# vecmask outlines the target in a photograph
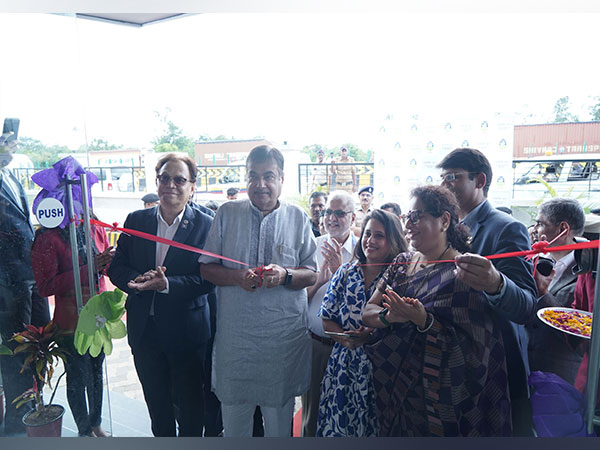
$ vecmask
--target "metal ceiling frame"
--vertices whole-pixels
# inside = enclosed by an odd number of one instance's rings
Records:
[[[136,13],[131,14],[125,13],[99,14],[101,13],[76,13],[74,17],[109,23],[137,27],[143,27],[143,26],[155,24],[182,17],[194,15],[193,13],[174,13],[160,14],[150,13],[146,14]],[[132,20],[135,18],[144,19],[142,20]]]

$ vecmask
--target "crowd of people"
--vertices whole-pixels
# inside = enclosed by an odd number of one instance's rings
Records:
[[[78,234],[81,287],[87,286],[87,264],[93,258],[99,291],[105,289],[105,275],[126,294],[128,340],[155,436],[206,436],[249,437],[257,434],[280,438],[291,435],[295,397],[302,397],[302,436],[532,436],[534,431],[528,377],[532,370],[554,372],[575,386],[585,360],[582,343],[542,324],[535,317],[536,311],[545,306],[573,306],[578,300],[578,279],[572,270],[575,263],[572,252],[553,252],[554,270],[546,276],[534,271],[532,262],[521,256],[490,260],[482,256],[531,249],[531,243],[541,239],[563,246],[582,234],[585,217],[577,201],[556,198],[541,205],[534,226],[529,230],[511,215],[493,208],[487,198],[493,174],[489,161],[478,149],[458,148],[439,161],[441,184],[416,187],[410,194],[410,210],[404,214],[395,202],[373,207],[373,186],[357,191],[352,165],[336,167],[336,190],[317,190],[309,197],[309,214],[280,198],[285,177],[283,153],[271,146],[254,147],[246,160],[247,198],[231,199],[213,210],[192,201],[198,169],[189,157],[169,153],[156,164],[157,198],[143,198],[146,208],[131,213],[123,226],[205,250],[201,256],[173,246],[121,233],[116,251],[109,246],[104,231],[94,227],[93,255],[87,255]],[[50,319],[34,316],[31,306],[39,296],[55,295],[54,321],[72,334],[78,316],[74,299],[69,235],[60,229],[39,230],[34,241],[24,194],[10,174],[2,172],[1,232],[20,236],[19,247],[0,242],[19,264],[28,264],[29,272],[12,266],[0,276],[2,299],[0,315],[3,336],[26,324]],[[96,358],[71,352],[67,365],[67,394],[81,436],[106,436],[100,422],[103,353]],[[6,394],[15,391],[19,373],[1,361]],[[16,315],[24,295],[29,306],[28,318]],[[595,279],[587,276],[579,296],[590,292]],[[16,412],[8,408],[7,423],[17,427]]]

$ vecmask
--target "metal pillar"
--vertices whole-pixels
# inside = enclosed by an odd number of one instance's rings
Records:
[[[598,379],[600,364],[600,313],[598,313],[600,306],[600,280],[598,280],[598,274],[600,274],[600,256],[598,261],[595,286],[594,301],[594,309],[592,327],[591,340],[589,350],[589,355],[587,379],[586,390],[586,415],[587,433],[592,434],[594,425],[600,425],[600,416],[595,416],[595,409],[598,387]]]
[[[82,308],[82,298],[81,279],[79,269],[79,255],[77,243],[76,218],[74,212],[72,188],[72,184],[79,184],[79,180],[67,180],[65,187],[67,195],[69,224],[70,242],[72,256],[72,260],[74,284],[78,314]]]
[[[85,173],[80,176],[83,207],[83,223],[86,247],[88,275],[90,298],[96,295],[96,284],[95,280],[96,278],[94,253],[93,252],[91,231],[88,189],[87,177]]]

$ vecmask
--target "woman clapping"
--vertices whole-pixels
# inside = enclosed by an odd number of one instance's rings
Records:
[[[511,436],[511,415],[504,348],[500,329],[489,313],[487,301],[482,292],[474,290],[456,278],[454,259],[458,254],[468,250],[469,233],[465,226],[458,224],[457,205],[453,194],[441,186],[427,186],[413,189],[411,210],[403,216],[407,239],[416,251],[400,254],[382,277],[364,312],[363,321],[368,326],[381,328],[382,339],[367,350],[372,363],[377,415],[381,436]]]
[[[321,392],[317,430],[317,436],[376,436],[377,430],[371,374],[371,366],[364,349],[364,344],[371,339],[371,328],[366,328],[361,319],[362,311],[387,265],[397,254],[406,250],[407,246],[401,232],[400,222],[396,216],[381,210],[374,210],[363,222],[360,238],[354,250],[355,260],[340,267],[333,276],[323,302],[319,314],[322,318],[324,331],[342,333],[346,336],[332,336],[335,342],[321,386]]]

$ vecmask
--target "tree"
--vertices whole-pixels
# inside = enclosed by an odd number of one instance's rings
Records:
[[[120,149],[124,147],[122,145],[118,145],[110,144],[102,138],[94,138],[87,148],[91,151],[106,151]]]
[[[162,136],[158,136],[152,141],[155,151],[160,152],[170,152],[175,151],[188,153],[192,158],[194,155],[194,143],[193,139],[183,134],[183,130],[167,118],[171,110],[167,107],[164,114],[155,111],[155,114],[163,123],[165,127]],[[164,144],[171,144],[169,145],[162,145]]]
[[[554,112],[555,116],[554,123],[571,122],[578,122],[579,120],[577,116],[573,114],[569,111],[571,105],[569,103],[569,98],[570,97],[566,96],[558,99],[554,107]]]
[[[592,99],[596,103],[589,108],[589,109],[591,116],[591,120],[598,121],[600,121],[600,96],[597,96]]]
[[[35,167],[48,167],[59,160],[61,154],[66,154],[74,152],[65,146],[47,146],[40,141],[32,138],[22,136],[19,139],[19,147],[20,151],[28,156],[32,161]]]

